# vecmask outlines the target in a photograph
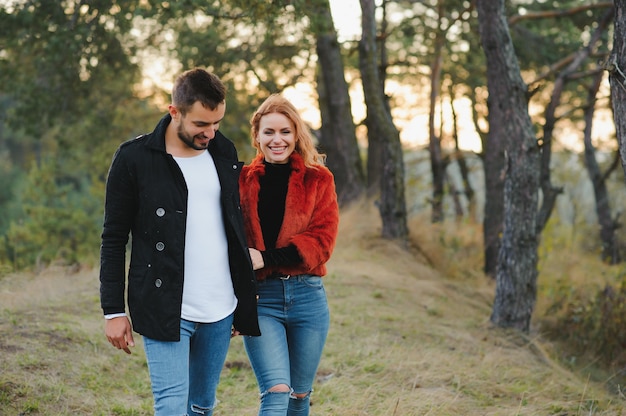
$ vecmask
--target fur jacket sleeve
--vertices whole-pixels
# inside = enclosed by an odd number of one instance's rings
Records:
[[[299,265],[276,268],[264,268],[257,271],[257,279],[262,280],[274,271],[292,275],[307,274],[322,276],[326,274],[325,263],[329,260],[334,248],[338,231],[339,212],[333,176],[329,169],[324,166],[308,169],[299,155],[295,152],[290,159],[292,170],[289,180],[283,221],[276,244],[277,249],[293,244],[297,249],[303,261]],[[264,252],[265,248],[258,212],[259,192],[259,178],[266,173],[262,153],[243,169],[240,178],[240,195],[248,246]]]

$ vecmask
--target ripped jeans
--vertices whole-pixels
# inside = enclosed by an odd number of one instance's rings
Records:
[[[216,392],[222,370],[230,343],[233,314],[217,322],[211,323],[196,323],[181,319],[180,341],[176,342],[159,341],[143,337],[154,399],[155,416],[181,416],[185,415],[196,416],[211,416],[216,405]]]
[[[320,362],[329,327],[329,311],[325,292],[321,276],[299,275],[286,280],[274,279],[258,282],[258,307],[259,323],[262,335],[258,337],[244,336],[244,344],[258,383],[261,396],[259,416],[309,416],[310,395],[318,366]],[[269,390],[280,384],[286,385],[290,391],[275,392]]]

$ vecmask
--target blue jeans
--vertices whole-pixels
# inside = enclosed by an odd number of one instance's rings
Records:
[[[212,415],[217,402],[216,391],[230,342],[233,314],[219,321],[212,323],[196,323],[181,319],[180,341],[176,342],[158,341],[144,337],[144,347],[147,359],[154,399],[155,416]]]
[[[329,311],[325,292],[321,276],[299,275],[286,280],[274,279],[258,282],[258,319],[262,335],[258,337],[244,336],[244,344],[259,385],[261,401],[259,416],[284,416],[309,415],[310,394],[329,329]],[[286,384],[291,391],[283,392],[268,391],[279,384]],[[302,398],[296,398],[295,394],[306,395]]]

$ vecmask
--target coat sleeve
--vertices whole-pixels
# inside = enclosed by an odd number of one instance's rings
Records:
[[[126,247],[137,204],[135,187],[125,159],[123,151],[120,147],[113,158],[107,179],[106,188],[104,221],[101,244],[100,263],[100,297],[102,309],[105,314],[125,312],[124,292],[125,288],[125,259]]]
[[[334,249],[338,231],[339,211],[333,176],[329,170],[323,168],[318,171],[315,192],[310,192],[308,196],[314,198],[310,220],[305,230],[292,236],[288,242],[295,245],[303,261],[303,265],[307,270],[312,270],[325,263],[329,260]]]

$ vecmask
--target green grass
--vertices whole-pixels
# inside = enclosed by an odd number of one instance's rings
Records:
[[[585,266],[581,255],[560,253],[556,247],[542,257],[538,305],[532,331],[526,335],[494,328],[488,323],[495,284],[480,273],[482,267],[479,224],[430,225],[425,219],[412,221],[413,249],[407,252],[391,242],[378,239],[379,227],[372,207],[360,207],[342,214],[340,238],[325,280],[331,311],[331,328],[312,397],[312,416],[417,415],[625,415],[626,403],[622,396],[611,394],[604,383],[590,380],[591,366],[577,371],[559,362],[563,352],[559,344],[543,338],[541,331],[542,310],[549,301],[549,281],[564,278],[563,270],[580,270],[570,278],[584,280],[586,267],[597,270],[598,264]],[[140,336],[130,357],[108,345],[103,334],[103,321],[99,307],[97,270],[84,270],[72,274],[59,267],[52,267],[39,274],[9,275],[0,281],[0,415],[92,415],[139,416],[153,414],[150,387]],[[233,339],[218,391],[219,404],[215,416],[257,415],[258,390],[240,338]]]

